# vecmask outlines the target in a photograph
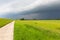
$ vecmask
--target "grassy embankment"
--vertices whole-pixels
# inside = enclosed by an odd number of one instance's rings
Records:
[[[6,19],[0,18],[0,28],[11,22],[13,21],[9,19]]]
[[[29,20],[27,21],[25,20],[21,21],[23,20],[19,21],[21,20],[16,20],[14,30],[14,40],[60,40],[60,20]]]

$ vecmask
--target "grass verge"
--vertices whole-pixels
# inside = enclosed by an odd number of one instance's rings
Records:
[[[0,18],[0,28],[13,21],[14,20],[6,19]]]

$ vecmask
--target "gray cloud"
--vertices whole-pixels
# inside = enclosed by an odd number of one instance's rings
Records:
[[[50,5],[48,5],[38,6],[33,9],[26,11],[19,12],[15,14],[13,13],[5,15],[3,16],[6,18],[18,19],[22,18],[29,19],[34,19],[32,18],[37,19],[60,19],[60,3],[59,2],[55,2],[57,3],[54,3]]]

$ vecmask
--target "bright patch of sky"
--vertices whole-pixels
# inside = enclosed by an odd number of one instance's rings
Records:
[[[20,10],[22,8],[34,2],[36,0],[0,0],[0,13],[8,12]]]

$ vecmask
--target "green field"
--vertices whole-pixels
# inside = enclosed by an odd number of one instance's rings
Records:
[[[15,21],[14,34],[14,40],[60,40],[60,20],[17,20]]]
[[[0,18],[0,28],[11,22],[12,22],[12,20]]]
[[[60,40],[60,20],[15,20],[14,29],[14,40]],[[0,28],[9,23],[13,21],[13,20],[8,19],[4,19],[0,18]]]

